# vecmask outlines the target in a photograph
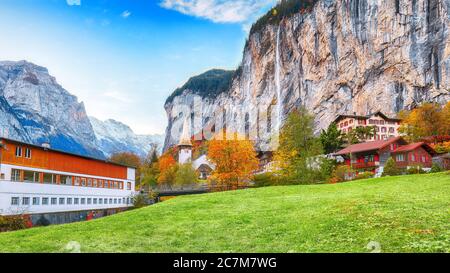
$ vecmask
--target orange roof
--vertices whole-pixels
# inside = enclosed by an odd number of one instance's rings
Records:
[[[402,137],[395,137],[397,138],[392,138],[387,140],[373,141],[367,142],[351,145],[343,149],[336,153],[336,155],[343,155],[353,153],[368,151],[377,150],[381,149],[395,142],[400,140],[405,143],[406,143],[403,139]]]

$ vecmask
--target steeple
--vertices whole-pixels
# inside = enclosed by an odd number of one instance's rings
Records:
[[[183,125],[183,129],[182,134],[180,138],[180,141],[178,145],[180,147],[192,147],[191,136],[190,131],[190,127],[189,120],[190,119],[186,118]]]
[[[189,119],[185,119],[183,126],[183,130],[178,147],[178,160],[179,164],[184,164],[192,162],[192,144],[191,139]]]

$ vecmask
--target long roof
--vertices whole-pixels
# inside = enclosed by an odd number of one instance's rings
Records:
[[[336,153],[336,155],[343,155],[353,153],[369,151],[382,149],[383,148],[395,142],[400,140],[406,143],[403,139],[402,137],[396,137],[387,140],[373,141],[367,142],[351,145],[343,149]]]
[[[101,162],[105,163],[119,166],[124,167],[136,169],[136,167],[118,163],[110,161],[111,160],[105,160],[93,157],[77,154],[57,149],[44,147],[34,144],[16,140],[3,137],[0,137],[0,141],[5,140],[5,141],[23,145],[25,145],[43,150],[46,150],[59,153],[68,155],[82,158]]]
[[[396,121],[401,121],[401,119],[396,118],[392,118],[388,117],[380,111],[379,111],[366,115],[339,115],[334,121],[336,124],[340,119],[347,118],[364,119],[368,119],[373,116],[378,115],[379,115],[385,119],[385,120]]]

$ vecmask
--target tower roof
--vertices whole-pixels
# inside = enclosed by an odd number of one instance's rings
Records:
[[[178,146],[192,146],[192,141],[191,143],[189,120],[190,119],[186,118],[183,125],[183,129],[182,134],[180,138],[180,142],[179,142]]]

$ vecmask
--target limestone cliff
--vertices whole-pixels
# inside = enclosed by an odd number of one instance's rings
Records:
[[[169,147],[178,141],[183,121],[188,114],[192,116],[192,127],[196,131],[210,123],[219,111],[225,118],[225,125],[234,124],[240,131],[253,131],[260,149],[266,149],[269,138],[280,125],[288,112],[299,106],[305,106],[315,115],[317,130],[327,127],[338,114],[353,113],[363,114],[380,110],[388,115],[395,115],[399,110],[411,108],[425,101],[444,103],[450,100],[450,41],[449,36],[450,0],[320,0],[309,10],[300,12],[285,18],[278,24],[268,24],[250,35],[244,51],[243,61],[231,80],[228,90],[214,96],[202,96],[188,88],[166,102],[169,123],[166,134],[165,148]],[[275,113],[275,119],[271,118],[266,122],[268,113]],[[183,107],[189,109],[187,113],[179,110]]]

